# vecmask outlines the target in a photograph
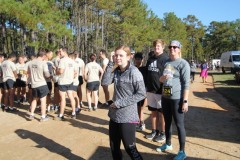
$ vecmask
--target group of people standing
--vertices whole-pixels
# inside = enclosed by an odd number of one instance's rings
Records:
[[[41,116],[40,121],[45,121],[49,120],[46,111],[54,110],[58,110],[60,114],[54,119],[59,120],[64,120],[64,112],[66,104],[66,99],[68,96],[72,109],[71,118],[76,118],[76,114],[81,111],[82,101],[82,86],[84,79],[86,82],[86,92],[88,103],[88,107],[89,111],[97,109],[98,101],[98,91],[103,73],[103,68],[96,62],[97,56],[96,54],[90,55],[89,60],[90,62],[85,65],[84,61],[80,57],[79,52],[68,53],[68,49],[65,47],[61,47],[56,53],[56,55],[53,59],[53,52],[42,48],[39,49],[37,55],[30,55],[28,60],[25,55],[21,54],[17,55],[13,54],[8,55],[7,60],[4,60],[4,56],[0,54],[0,75],[1,85],[0,100],[2,100],[3,96],[3,103],[0,101],[1,106],[2,110],[8,112],[16,112],[18,109],[14,105],[14,99],[18,103],[23,102],[27,102],[27,96],[30,106],[28,120],[32,120],[35,119],[34,113],[37,106],[40,106],[41,112]],[[100,59],[105,59],[103,55],[107,52],[104,49],[99,53]],[[93,93],[95,99],[93,108],[91,101],[91,93]],[[51,96],[54,92],[53,99]]]
[[[82,91],[81,87],[84,79],[86,82],[86,92],[89,111],[97,109],[98,103],[98,90],[101,85],[105,94],[106,104],[109,108],[108,116],[110,117],[109,126],[109,135],[111,152],[114,160],[123,159],[120,147],[122,141],[126,151],[131,158],[135,160],[139,160],[143,159],[136,146],[136,130],[141,131],[146,128],[143,115],[143,107],[147,106],[149,111],[151,111],[151,132],[144,137],[158,142],[165,141],[163,145],[155,149],[159,152],[163,152],[174,149],[171,142],[172,130],[172,119],[174,119],[177,128],[180,147],[179,151],[174,160],[186,159],[185,148],[185,137],[184,116],[188,109],[188,98],[190,78],[190,67],[187,61],[181,58],[181,50],[182,46],[180,42],[176,40],[170,42],[168,46],[169,53],[165,53],[166,44],[163,40],[158,39],[153,42],[153,47],[154,51],[149,53],[146,66],[142,65],[144,57],[142,53],[137,53],[132,57],[131,49],[127,46],[120,46],[113,51],[108,59],[105,49],[100,51],[99,56],[102,61],[102,65],[96,64],[97,54],[91,54],[89,58],[90,62],[85,66],[84,62],[79,58],[79,52],[74,52],[69,55],[66,47],[61,47],[56,53],[56,57],[52,59],[52,52],[40,48],[36,58],[32,57],[25,65],[22,69],[18,69],[14,63],[16,57],[11,54],[5,62],[0,54],[2,83],[4,91],[4,100],[3,109],[13,111],[17,109],[13,107],[12,101],[15,93],[14,86],[17,77],[25,81],[24,85],[29,84],[28,93],[32,95],[29,120],[35,119],[34,112],[37,105],[40,101],[41,107],[41,121],[49,120],[46,114],[47,105],[51,102],[50,94],[52,89],[51,84],[54,84],[54,93],[53,104],[55,104],[54,109],[60,104],[57,120],[64,120],[64,109],[66,105],[66,95],[68,95],[72,109],[71,117],[76,119],[76,113],[80,112],[82,103]],[[114,89],[113,95],[111,101],[108,86],[113,83]],[[91,95],[94,95],[94,107],[91,106]],[[25,96],[22,100],[26,100]]]
[[[182,46],[178,40],[171,41],[168,46],[169,54],[165,53],[164,52],[166,44],[163,40],[158,39],[153,42],[154,53],[148,57],[146,67],[142,65],[143,56],[139,53],[135,54],[133,62],[137,65],[135,67],[131,62],[131,51],[129,47],[125,46],[118,47],[112,55],[103,76],[102,84],[108,85],[114,83],[113,103],[109,107],[109,112],[108,114],[110,118],[109,127],[110,146],[114,160],[122,159],[122,154],[120,148],[121,141],[122,141],[126,151],[131,158],[132,159],[143,159],[136,146],[135,135],[136,130],[140,131],[145,129],[145,126],[142,115],[142,107],[146,105],[151,112],[152,132],[146,135],[145,138],[157,141],[165,141],[165,144],[155,149],[159,152],[163,152],[174,149],[171,142],[172,130],[172,119],[174,119],[177,128],[180,147],[179,151],[174,160],[186,159],[185,148],[185,138],[186,136],[184,124],[184,116],[188,109],[188,99],[190,79],[190,67],[188,62],[181,57],[181,50]],[[158,129],[159,123],[161,127]]]

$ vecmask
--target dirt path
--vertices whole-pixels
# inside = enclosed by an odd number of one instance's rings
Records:
[[[111,159],[108,138],[108,125],[107,108],[101,107],[96,111],[90,112],[84,111],[74,120],[69,118],[63,122],[51,120],[47,122],[41,123],[37,120],[30,122],[25,120],[25,116],[27,112],[28,106],[21,106],[20,110],[17,114],[13,114],[4,112],[0,112],[0,160],[36,160],[69,159],[73,160],[78,159],[107,160]],[[189,160],[206,159],[219,159],[223,160],[240,159],[240,110],[233,106],[223,97],[214,90],[212,85],[211,78],[209,78],[209,83],[203,84],[197,74],[196,81],[191,85],[190,102],[190,110],[186,115],[186,129],[187,133],[186,152]],[[162,143],[151,142],[143,137],[151,129],[149,116],[150,112],[145,109],[145,114],[147,129],[144,133],[137,133],[137,147],[142,154],[144,159],[149,160],[172,159],[179,149],[175,126],[174,129],[173,143],[174,149],[169,153],[158,154],[154,149]],[[104,102],[102,88],[100,91],[100,101]],[[67,107],[66,114],[70,114],[70,108]],[[125,159],[129,159],[124,150]],[[56,114],[50,114],[51,117],[56,116]]]

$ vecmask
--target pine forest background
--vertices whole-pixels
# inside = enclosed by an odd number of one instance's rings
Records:
[[[55,51],[62,45],[67,46],[71,52],[75,50],[79,51],[84,59],[87,59],[88,54],[96,53],[101,49],[105,49],[109,52],[113,50],[118,46],[122,44],[126,44],[136,51],[142,52],[146,55],[152,48],[152,41],[159,38],[164,39],[168,44],[170,40],[178,39],[183,45],[183,57],[189,60],[192,59],[199,61],[205,59],[209,59],[219,58],[222,52],[232,50],[240,50],[240,19],[233,21],[218,22],[214,21],[209,24],[209,26],[204,26],[199,19],[193,15],[189,15],[185,18],[181,19],[177,17],[173,12],[165,13],[163,20],[156,16],[151,10],[147,9],[147,5],[140,0],[0,0],[0,52],[6,54],[14,52],[29,54],[33,54],[30,52],[36,52],[39,47],[47,48],[51,50]],[[159,6],[160,11],[162,6]]]

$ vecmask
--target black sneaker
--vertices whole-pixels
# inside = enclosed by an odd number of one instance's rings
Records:
[[[71,116],[72,119],[76,119],[76,114],[72,115]]]
[[[164,132],[162,131],[161,130],[160,134],[156,135],[153,139],[153,141],[158,142],[162,142],[166,140],[166,137]]]
[[[5,109],[5,105],[2,104],[1,107],[1,109],[4,113]]]
[[[157,129],[156,131],[152,131],[152,132],[146,135],[145,134],[145,138],[151,140],[156,136],[158,135],[159,131]]]
[[[55,107],[54,105],[54,110],[57,111],[58,111],[60,107],[56,105]]]
[[[47,116],[44,117],[46,118],[42,118],[41,116],[40,122],[44,122],[49,120],[49,117]]]
[[[65,119],[64,116],[60,117],[59,114],[56,118],[55,116],[55,120],[62,121],[66,120]]]
[[[19,110],[15,108],[6,107],[8,108],[4,110],[7,112],[17,112]]]
[[[76,112],[78,115],[81,111],[81,108],[76,108]]]
[[[32,115],[30,115],[26,117],[28,121],[30,121],[34,120],[34,116]]]
[[[80,106],[82,109],[83,105],[83,104],[84,103],[80,102]]]

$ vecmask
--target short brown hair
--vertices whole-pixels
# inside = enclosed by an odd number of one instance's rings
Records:
[[[166,43],[161,39],[157,39],[153,41],[153,45],[155,48],[157,44],[160,43],[164,49],[166,45]]]
[[[90,57],[90,59],[92,62],[96,60],[96,54],[91,54]]]
[[[131,51],[130,47],[129,47],[125,45],[122,45],[118,47],[115,49],[115,53],[117,50],[124,50],[127,54],[127,56],[131,56]]]

